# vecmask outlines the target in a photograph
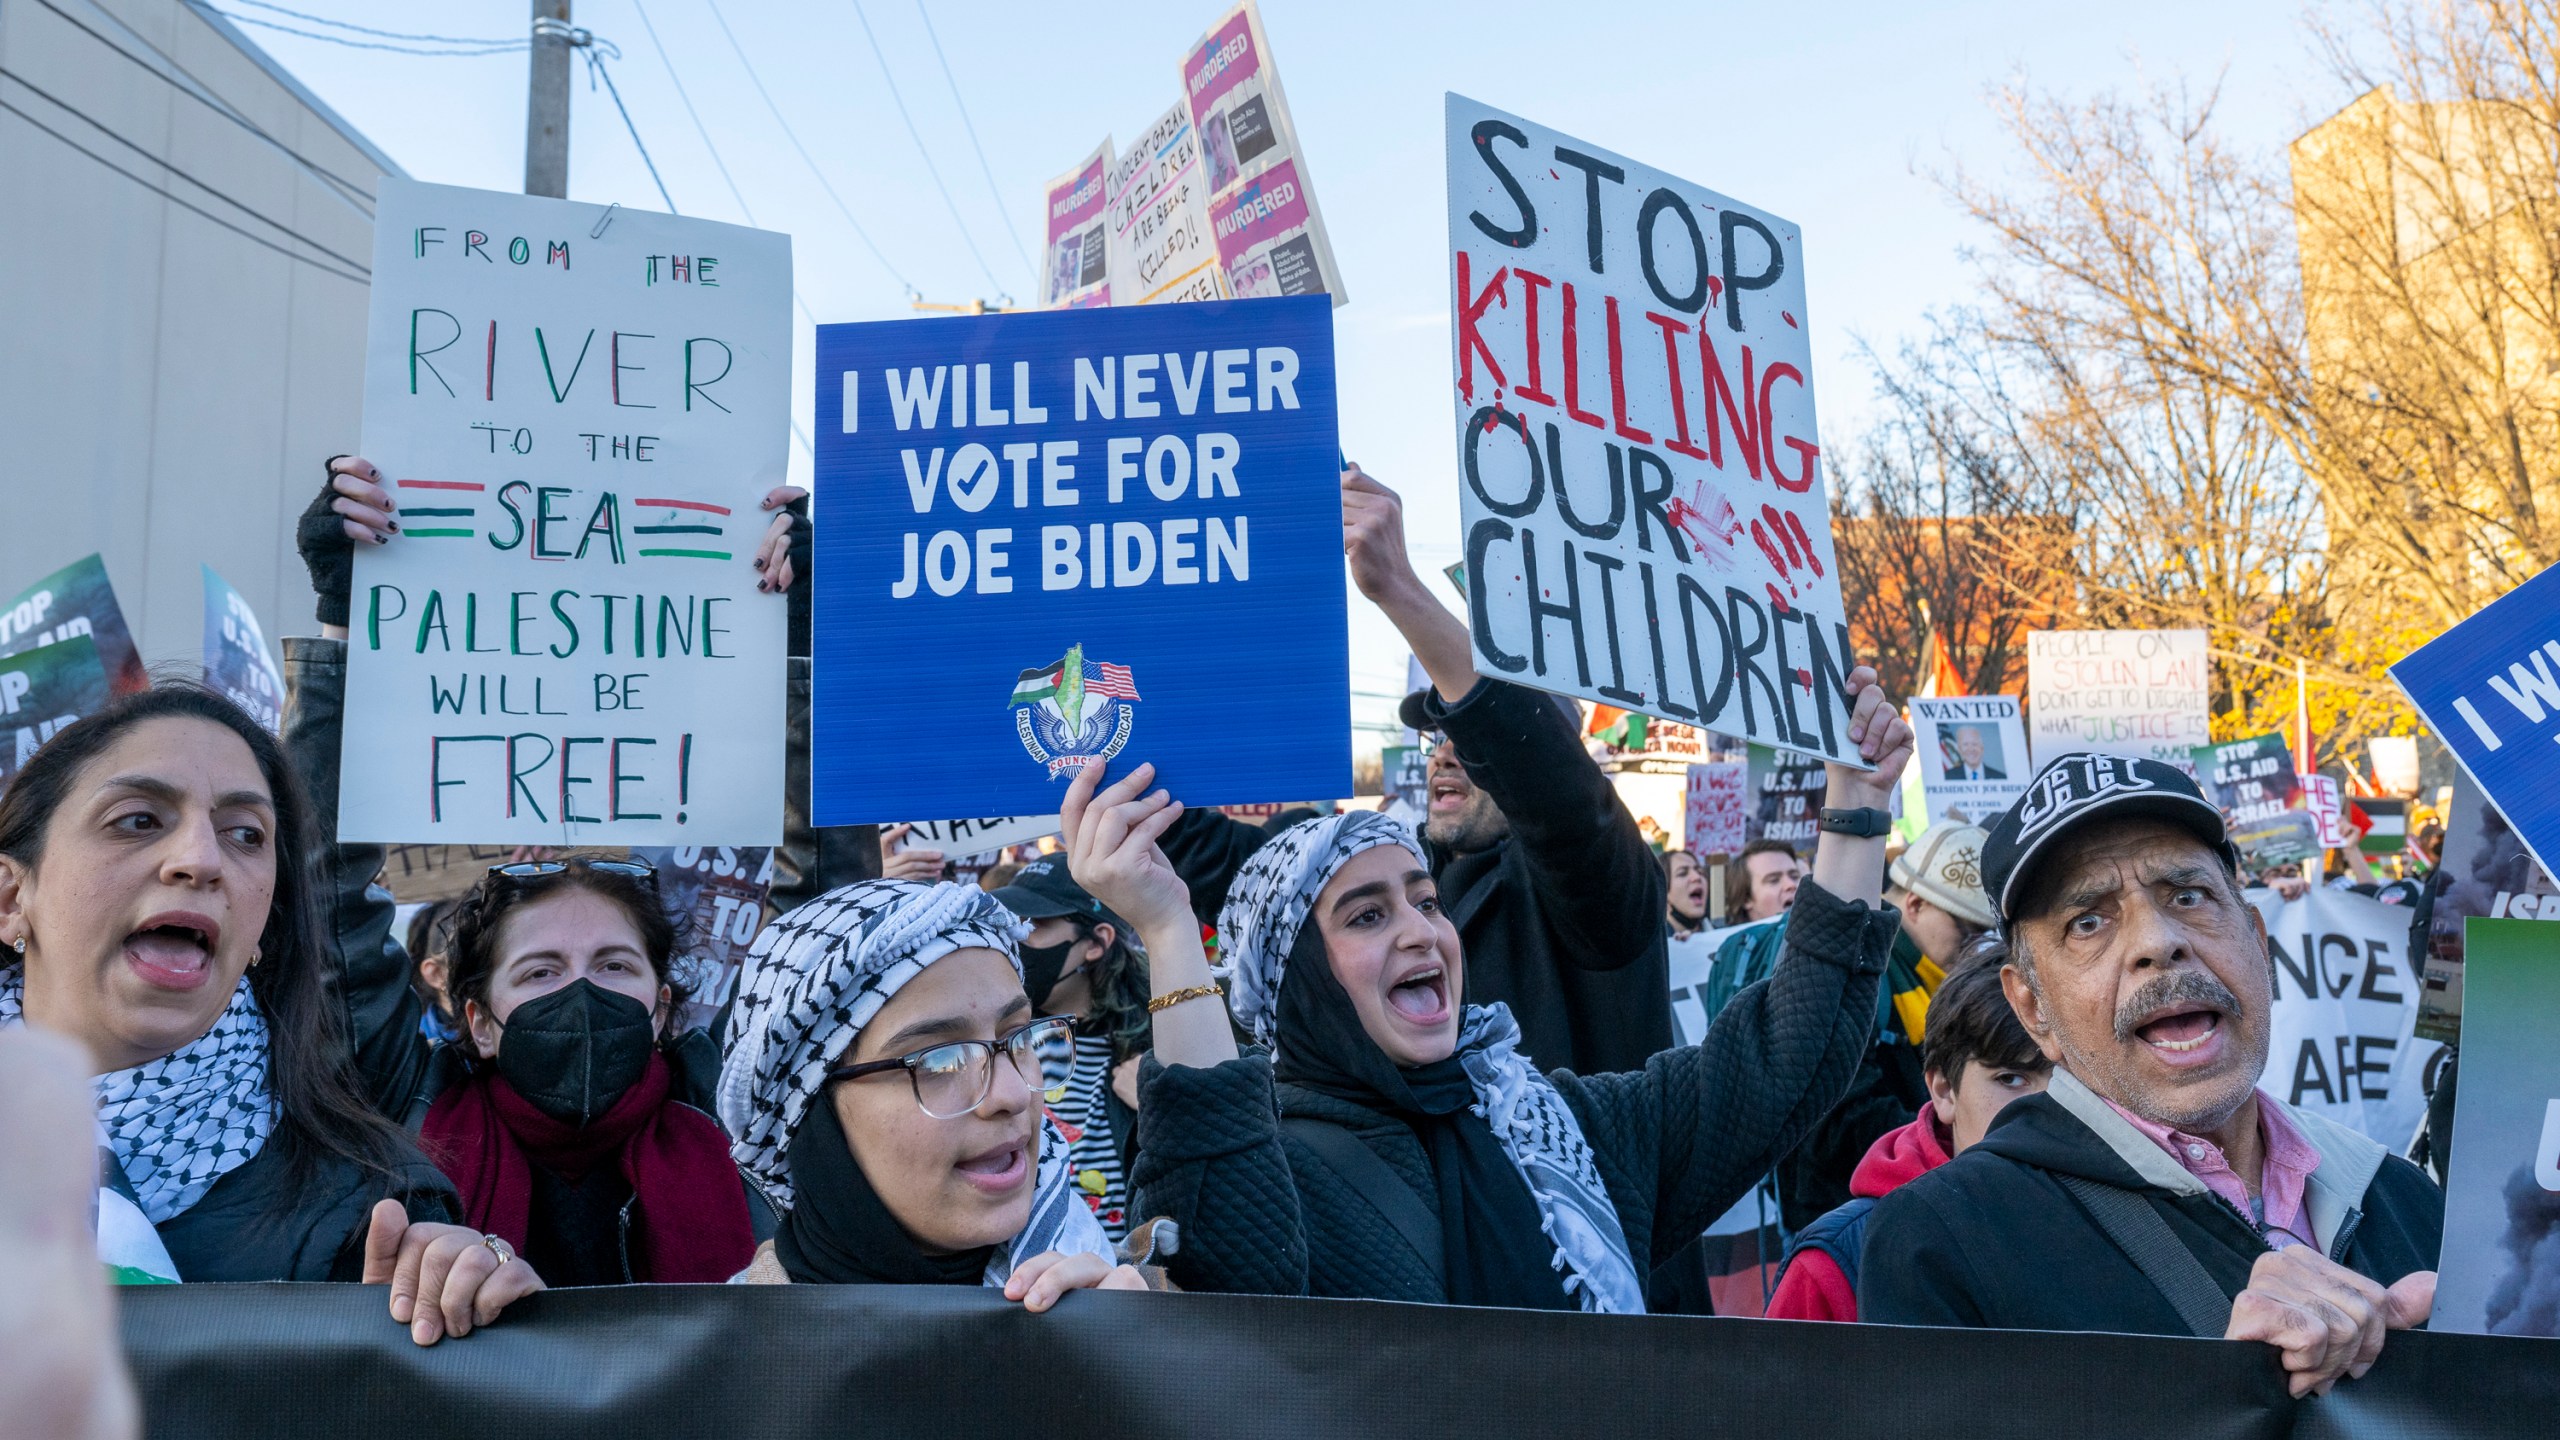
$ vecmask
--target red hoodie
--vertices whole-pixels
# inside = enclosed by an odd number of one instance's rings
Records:
[[[1924,1106],[1914,1121],[1879,1138],[1856,1167],[1849,1185],[1854,1196],[1877,1199],[1948,1161],[1950,1137],[1937,1120],[1933,1110]],[[1809,1246],[1798,1252],[1789,1264],[1765,1312],[1766,1318],[1850,1322],[1858,1320],[1855,1290],[1830,1254]]]

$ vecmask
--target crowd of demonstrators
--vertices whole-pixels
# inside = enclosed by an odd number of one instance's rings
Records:
[[[390,1314],[421,1345],[469,1333],[545,1286],[687,1281],[978,1285],[1041,1312],[1074,1289],[1159,1287],[1626,1313],[1665,1309],[1663,1276],[1709,1225],[1773,1173],[1791,1243],[1774,1317],[2212,1335],[2272,1343],[2303,1393],[2370,1366],[2387,1331],[2429,1313],[2442,1194],[2406,1160],[2260,1091],[2272,997],[2268,945],[2217,811],[2174,769],[2084,755],[2056,761],[1989,830],[1941,823],[1888,863],[1880,825],[1912,745],[1867,668],[1852,670],[1850,740],[1873,767],[1829,766],[1825,807],[1875,815],[1829,831],[1811,858],[1762,840],[1735,859],[1737,933],[1713,963],[1702,1044],[1671,1046],[1666,942],[1706,930],[1707,874],[1687,850],[1656,855],[1552,696],[1475,675],[1468,635],[1410,568],[1397,497],[1352,466],[1342,476],[1344,543],[1355,583],[1405,634],[1431,685],[1404,700],[1404,722],[1435,737],[1420,834],[1381,814],[1290,811],[1257,826],[1172,803],[1149,768],[1080,774],[1064,795],[1065,850],[966,886],[900,827],[815,831],[806,812],[806,661],[795,659],[784,885],[713,1031],[674,1032],[673,931],[645,863],[522,854],[398,933],[379,846],[331,843],[344,742],[345,618],[353,547],[397,543],[397,510],[371,464],[340,456],[297,535],[321,597],[322,636],[288,640],[281,739],[206,689],[167,681],[62,729],[0,797],[0,1019],[78,1043],[99,1100],[98,1251],[126,1281],[333,1280],[388,1284]],[[798,491],[776,490],[754,563],[805,657],[809,527]],[[112,1374],[76,1390],[116,1417]],[[38,1062],[11,1036],[0,1074]]]
[[[1832,1105],[1858,1061],[1896,922],[1880,904],[1881,838],[1827,845],[1787,925],[1788,963],[1736,1002],[1700,1046],[1661,1050],[1625,1073],[1538,1072],[1505,1002],[1471,1003],[1470,954],[1422,843],[1389,818],[1358,811],[1295,827],[1253,855],[1230,883],[1218,926],[1219,952],[1234,976],[1228,1003],[1258,1047],[1240,1054],[1194,926],[1191,894],[1158,843],[1182,815],[1143,764],[1106,787],[1095,768],[1074,780],[1063,808],[1072,867],[1086,887],[1138,926],[1151,958],[1155,1050],[1142,1065],[1137,1187],[1142,1208],[1181,1226],[1169,1273],[1184,1289],[1378,1298],[1620,1313],[1644,1311],[1647,1277],[1732,1203]],[[1911,735],[1862,666],[1848,677],[1857,701],[1847,734],[1875,768],[1830,767],[1829,798],[1835,808],[1881,810],[1911,753]]]
[[[1031,928],[986,892],[959,884],[879,880],[843,887],[781,917],[758,936],[739,981],[718,1103],[738,1163],[785,1213],[778,1233],[755,1251],[745,1282],[989,1285],[1041,1312],[1072,1288],[1145,1288],[1143,1276],[1121,1260],[1074,1179],[1068,1139],[1043,1111],[1074,1067],[1074,1019],[1035,1014],[1018,946]]]
[[[1676,940],[1688,939],[1702,933],[1709,924],[1709,883],[1706,868],[1698,856],[1686,849],[1672,848],[1662,854],[1666,893],[1666,925],[1669,938]]]
[[[1855,1321],[1860,1260],[1868,1218],[1879,1199],[1980,1141],[1995,1116],[2012,1100],[2044,1090],[2053,1068],[2017,1020],[2003,991],[2001,973],[2007,952],[1994,938],[1970,945],[1930,999],[1919,1053],[1928,1097],[1914,1118],[1876,1138],[1860,1160],[1849,1182],[1850,1199],[1796,1231],[1789,1243],[1784,1268],[1765,1315],[1779,1319]]]
[[[2390,1330],[2424,1323],[2432,1305],[2444,1197],[2417,1167],[2346,1127],[2291,1107],[2257,1087],[2268,1057],[2273,970],[2262,917],[2244,898],[2223,815],[2180,770],[2158,763],[2075,753],[2050,763],[1990,830],[1983,876],[2010,953],[2001,975],[2008,1002],[2055,1070],[2046,1093],[2013,1102],[1976,1146],[1884,1198],[1870,1218],[1857,1297],[1862,1318],[1885,1323],[2217,1336],[2276,1346],[2297,1396],[2369,1369]]]
[[[1026,862],[989,894],[1032,928],[1019,945],[1024,987],[1036,1015],[1064,1017],[1075,1022],[1072,1066],[1050,1111],[1068,1142],[1070,1172],[1076,1187],[1113,1241],[1124,1239],[1131,1225],[1129,1183],[1137,1134],[1137,1066],[1150,1041],[1148,964],[1129,925],[1074,880],[1063,855]]]
[[[1476,676],[1469,633],[1414,573],[1405,547],[1401,502],[1393,492],[1351,465],[1342,476],[1344,545],[1356,587],[1396,625],[1433,684],[1403,700],[1400,718],[1415,731],[1440,736],[1431,753],[1421,849],[1452,924],[1470,952],[1466,1000],[1507,1006],[1521,1031],[1520,1049],[1539,1065],[1592,1073],[1636,1070],[1671,1043],[1663,871],[1636,822],[1582,746],[1569,706],[1544,693]],[[1161,841],[1201,923],[1216,924],[1236,875],[1275,834],[1205,810],[1183,814]]]

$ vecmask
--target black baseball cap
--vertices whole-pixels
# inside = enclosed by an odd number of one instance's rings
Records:
[[[1072,878],[1064,855],[1044,856],[1023,865],[1008,883],[992,892],[993,898],[1024,920],[1035,921],[1056,917],[1072,917],[1091,922],[1109,922],[1125,933],[1129,928],[1124,921]]]
[[[2064,837],[2096,820],[2158,819],[2177,824],[2236,867],[2238,854],[2230,842],[2224,816],[2188,774],[2165,762],[2082,752],[2063,755],[2040,770],[2017,801],[1994,820],[1982,851],[1984,887],[2005,929],[2016,918],[2012,908],[2032,867]]]

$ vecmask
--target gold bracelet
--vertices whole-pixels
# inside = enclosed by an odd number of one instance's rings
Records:
[[[1177,1005],[1198,999],[1221,997],[1222,991],[1218,985],[1212,983],[1177,990],[1151,999],[1146,1006],[1150,1014],[1158,1013]]]

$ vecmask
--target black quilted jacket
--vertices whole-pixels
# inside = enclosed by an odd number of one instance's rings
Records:
[[[1555,1070],[1550,1076],[1578,1118],[1617,1211],[1639,1275],[1659,1265],[1727,1209],[1839,1100],[1872,1036],[1877,989],[1898,923],[1893,910],[1843,903],[1808,880],[1790,913],[1785,953],[1772,979],[1743,991],[1716,1021],[1701,1045],[1658,1052],[1637,1072],[1583,1076]],[[1182,1227],[1169,1274],[1183,1289],[1440,1302],[1446,1299],[1427,1262],[1355,1188],[1280,1127],[1281,1113],[1339,1122],[1369,1146],[1431,1206],[1437,1193],[1425,1152],[1409,1128],[1361,1108],[1275,1081],[1268,1058],[1258,1051],[1214,1067],[1167,1067],[1150,1058],[1142,1065],[1139,1154],[1134,1182],[1141,1214],[1170,1216]]]

